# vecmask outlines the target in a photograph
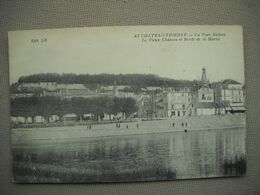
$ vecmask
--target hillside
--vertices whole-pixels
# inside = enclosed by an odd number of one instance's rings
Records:
[[[120,85],[126,85],[142,87],[151,86],[177,87],[190,86],[197,83],[197,81],[178,80],[167,78],[160,77],[156,75],[150,74],[97,74],[93,75],[87,74],[66,74],[46,73],[37,74],[26,76],[19,77],[18,84],[23,83],[49,82],[64,83],[78,83],[92,85],[100,84],[101,85],[111,85],[115,84]]]

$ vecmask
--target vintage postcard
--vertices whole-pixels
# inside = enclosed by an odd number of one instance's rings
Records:
[[[246,175],[246,120],[243,39],[242,26],[226,26],[131,26],[74,28],[18,31],[9,32],[10,89],[13,167],[13,180],[17,183],[86,183],[148,181],[238,176]]]

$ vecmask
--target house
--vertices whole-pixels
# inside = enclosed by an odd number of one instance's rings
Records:
[[[28,91],[32,91],[38,89],[46,90],[51,91],[55,90],[57,86],[57,83],[55,82],[37,82],[33,83],[23,83],[19,84],[18,89],[20,91],[24,91],[24,90]]]
[[[62,117],[62,120],[65,121],[77,121],[78,118],[76,114],[72,113],[68,114],[67,114]]]
[[[162,91],[162,88],[161,87],[153,86],[149,86],[143,89],[146,89],[147,92],[154,91]]]
[[[168,117],[172,117],[176,116],[178,117],[182,116],[186,116],[189,114],[188,111],[189,106],[191,103],[191,94],[190,89],[186,87],[187,88],[182,88],[178,90],[173,90],[170,92],[164,92],[163,95],[164,114],[164,116]]]
[[[31,92],[40,91],[40,95],[43,96],[52,96],[59,97],[62,99],[69,99],[73,97],[84,97],[86,98],[91,97],[95,97],[99,95],[96,91],[90,91],[85,85],[81,84],[74,84],[76,83],[70,84],[61,84],[54,82],[40,82],[36,83],[23,83],[19,84],[18,89],[20,91],[27,92],[26,96],[33,96],[33,93],[28,93],[28,91]],[[12,95],[15,97],[19,97],[22,95],[16,94]],[[24,94],[21,94],[24,96],[25,92]]]
[[[25,93],[14,93],[10,94],[11,99],[20,98],[25,98],[34,96],[34,94],[33,93],[29,93],[23,92]]]
[[[193,104],[192,105],[195,110],[196,111],[192,114],[195,115],[199,115],[197,116],[206,115],[215,115],[217,111],[216,104],[213,102],[197,102]]]
[[[116,98],[119,94],[117,93],[124,91],[128,91],[126,90],[131,88],[130,87],[129,85],[118,85],[115,83],[114,85],[102,86],[101,85],[99,89],[100,93],[105,94],[103,93],[110,95],[116,96]]]
[[[245,108],[244,103],[245,97],[243,87],[244,86],[240,83],[231,79],[226,79],[215,84],[215,100],[216,104],[220,105],[224,105],[225,109],[225,113],[241,113],[245,112]]]
[[[53,96],[58,97],[62,99],[70,99],[74,97],[82,97],[84,98],[95,97],[99,95],[96,91],[92,91],[86,87],[82,84],[57,84],[55,90],[50,90],[52,91],[46,90],[45,89],[42,93],[42,96]]]

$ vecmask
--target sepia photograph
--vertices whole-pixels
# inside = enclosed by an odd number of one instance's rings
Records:
[[[160,25],[152,26],[124,26],[71,28],[13,31],[8,32],[10,84],[10,99],[11,109],[10,117],[12,144],[13,182],[18,183],[91,183],[152,181],[209,178],[242,176],[246,175],[246,100],[244,72],[243,35],[242,26],[232,25]]]

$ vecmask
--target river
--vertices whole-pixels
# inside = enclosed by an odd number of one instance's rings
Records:
[[[168,180],[198,178],[230,176],[237,176],[244,175],[246,170],[245,149],[245,140],[246,134],[245,128],[237,128],[233,129],[224,129],[186,132],[179,132],[133,135],[120,136],[94,137],[75,139],[69,139],[64,141],[32,142],[13,145],[14,175],[15,181],[19,183],[36,183],[40,182],[45,183],[82,183],[105,182],[139,181],[162,180]]]

